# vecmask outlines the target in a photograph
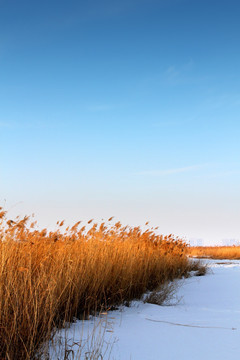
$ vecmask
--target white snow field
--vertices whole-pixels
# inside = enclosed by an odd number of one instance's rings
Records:
[[[55,338],[58,342],[60,338],[64,343],[68,342],[68,359],[91,359],[132,360],[199,360],[240,360],[240,261],[220,260],[208,260],[209,266],[209,271],[207,275],[199,277],[192,277],[175,282],[179,285],[174,299],[168,305],[160,306],[137,301],[133,302],[131,307],[124,307],[84,322],[78,321],[71,325],[67,333],[62,329]],[[64,354],[55,356],[51,350],[50,359],[64,359]],[[100,346],[100,351],[93,356],[90,350]],[[90,335],[95,327],[94,336]]]

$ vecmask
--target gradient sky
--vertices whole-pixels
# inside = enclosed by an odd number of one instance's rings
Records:
[[[0,202],[9,212],[9,217],[34,213],[42,226],[51,226],[60,218],[72,223],[77,220],[99,219],[114,216],[124,224],[142,225],[148,220],[163,233],[172,233],[191,239],[202,239],[207,243],[220,243],[224,239],[240,239],[240,1],[227,0],[91,0],[87,1],[31,0],[0,0]]]

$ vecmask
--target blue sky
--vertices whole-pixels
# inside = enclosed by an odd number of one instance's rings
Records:
[[[240,73],[239,69],[240,59],[240,5],[238,1],[188,0],[56,1],[0,0],[0,148],[1,152],[0,177],[0,200],[11,216],[34,213],[42,226],[52,226],[56,220],[64,218],[71,223],[78,219],[107,218],[114,215],[125,224],[142,225],[148,220],[162,232],[184,236],[188,239],[198,238],[211,243],[230,238],[240,239],[239,217],[240,213]]]

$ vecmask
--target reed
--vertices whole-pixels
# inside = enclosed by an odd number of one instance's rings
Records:
[[[188,252],[191,257],[205,258],[220,259],[240,259],[240,246],[204,246],[200,247],[189,247]]]
[[[152,290],[173,279],[188,275],[193,267],[187,256],[187,246],[184,241],[171,235],[167,236],[157,235],[151,229],[144,231],[139,227],[123,227],[120,222],[113,224],[109,222],[98,225],[89,221],[88,230],[84,227],[79,230],[79,222],[72,227],[64,229],[63,222],[59,223],[56,231],[50,233],[47,229],[36,230],[35,223],[28,225],[30,218],[26,217],[22,219],[8,220],[5,211],[0,211],[0,219],[0,358],[11,360],[33,359],[38,354],[42,344],[53,336],[54,329],[64,326],[64,323],[102,309],[109,309],[121,303],[128,302],[136,298],[140,298],[147,290]]]

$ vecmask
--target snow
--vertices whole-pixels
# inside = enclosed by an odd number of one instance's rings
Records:
[[[136,301],[132,303],[131,307],[123,307],[118,310],[109,312],[97,317],[93,317],[87,321],[78,321],[70,326],[68,331],[61,330],[55,337],[56,342],[65,338],[69,347],[75,354],[81,348],[82,352],[77,359],[88,359],[89,352],[94,346],[100,348],[99,353],[105,354],[104,359],[119,360],[156,360],[160,359],[169,360],[215,360],[239,360],[240,354],[240,260],[203,260],[209,264],[209,272],[205,276],[197,277],[191,277],[187,279],[176,281],[177,289],[174,298],[165,307]],[[51,351],[51,359],[56,358]],[[97,355],[92,359],[101,359]]]

